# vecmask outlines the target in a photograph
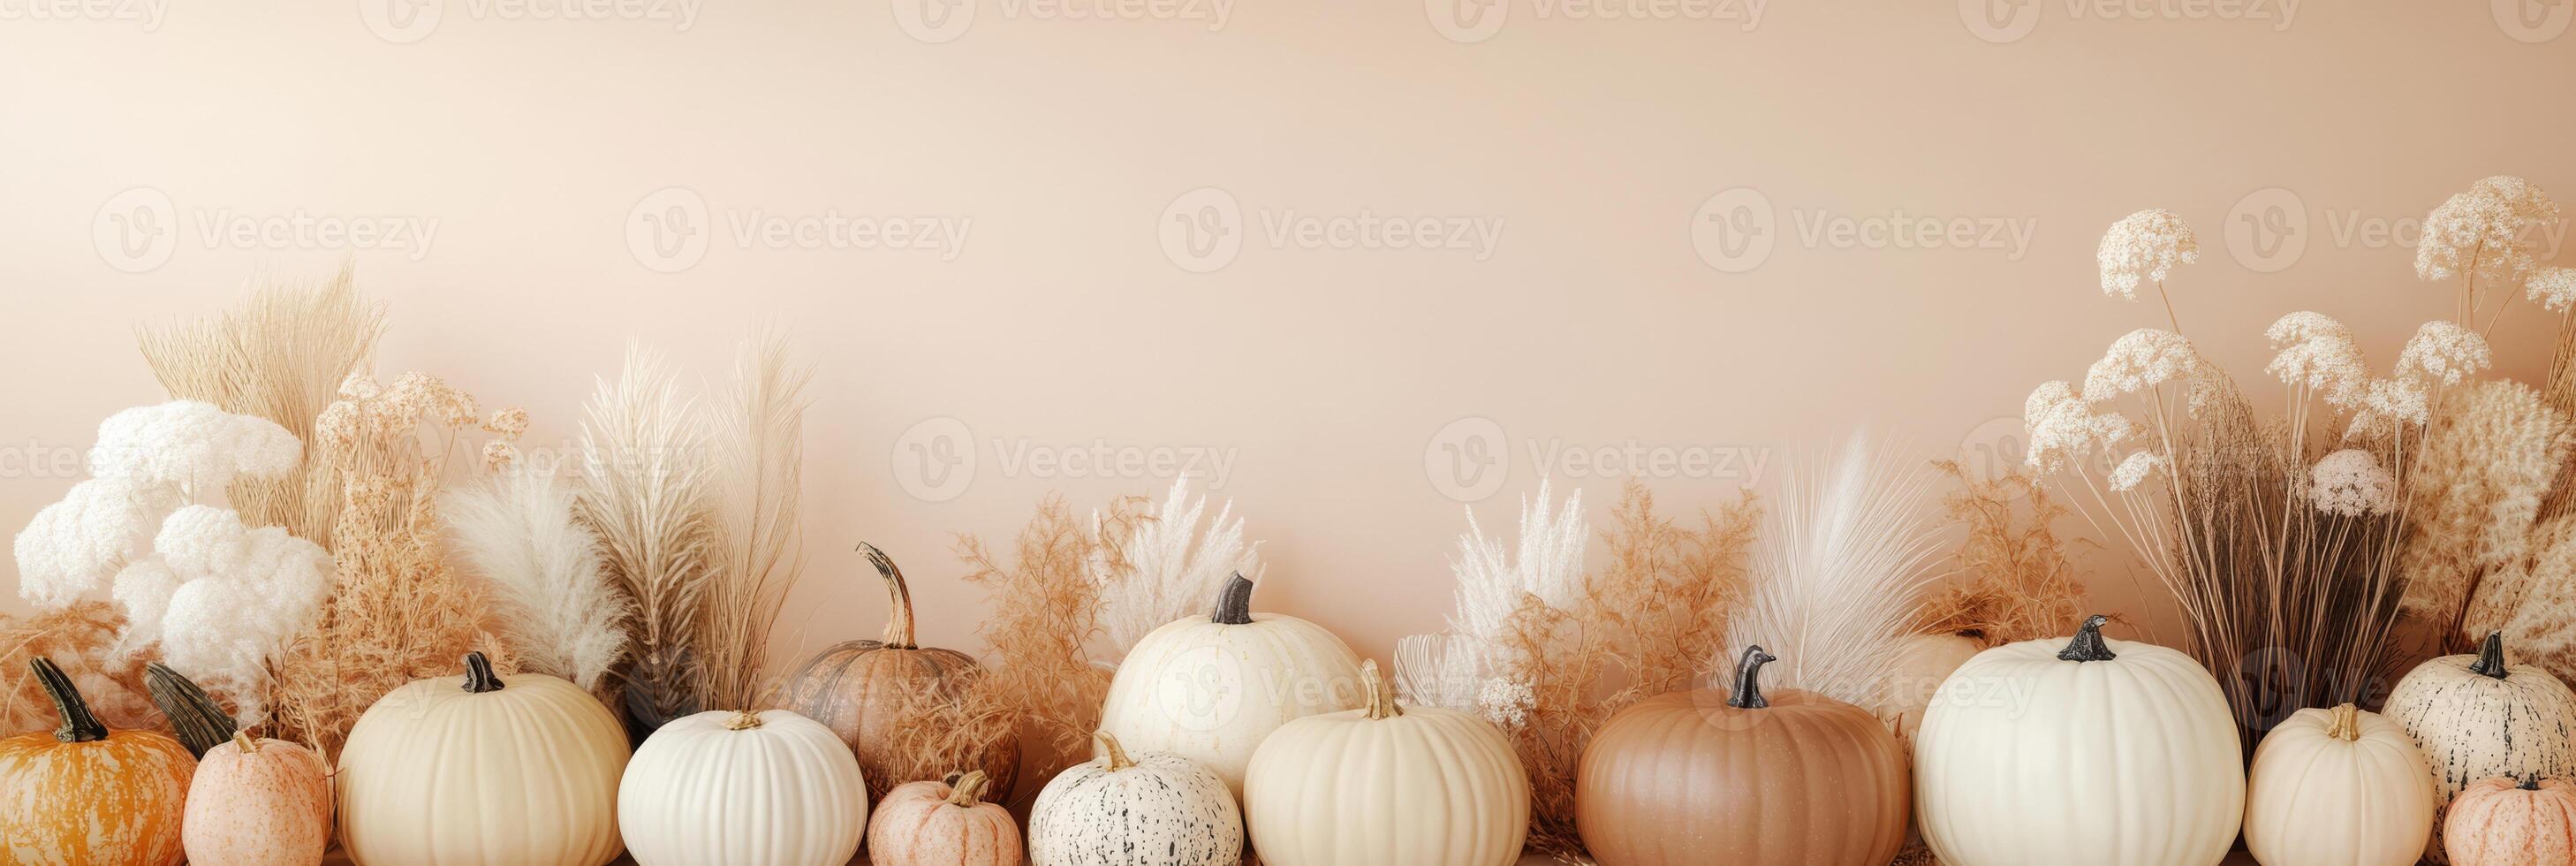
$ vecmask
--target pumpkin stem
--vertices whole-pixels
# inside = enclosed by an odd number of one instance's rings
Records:
[[[1750,645],[1741,655],[1735,672],[1734,689],[1727,701],[1728,706],[1740,709],[1759,709],[1769,707],[1769,702],[1759,691],[1758,680],[1759,670],[1765,664],[1777,661],[1777,657],[1757,645]]]
[[[2329,736],[2348,742],[2356,741],[2360,738],[2359,712],[2356,705],[2346,702],[2330,709],[2330,724],[2327,732]]]
[[[1125,751],[1116,738],[1105,730],[1094,731],[1094,739],[1102,746],[1106,753],[1107,765],[1105,770],[1113,773],[1134,767],[1135,763]]]
[[[470,693],[480,694],[501,690],[505,685],[496,675],[487,657],[481,651],[470,651],[463,657],[463,663],[466,668],[466,678],[463,688]]]
[[[726,728],[731,731],[737,731],[760,728],[764,723],[756,712],[749,710],[738,710],[734,716],[727,721]]]
[[[1375,659],[1366,659],[1361,666],[1362,686],[1366,694],[1365,717],[1372,720],[1380,720],[1402,716],[1404,712],[1397,702],[1392,684],[1382,674]]]
[[[110,731],[93,713],[66,674],[48,658],[38,655],[30,664],[43,689],[55,705],[63,724],[53,733],[57,741],[67,743],[90,742],[108,739]]]
[[[218,703],[195,683],[160,661],[147,663],[145,677],[148,695],[169,720],[172,730],[193,755],[202,759],[206,751],[234,738],[239,726],[236,720]]]
[[[2539,790],[2541,778],[2537,773],[2520,779],[2518,785],[2521,790],[2532,791]]]
[[[1250,601],[1255,584],[1236,572],[1222,591],[1210,619],[1215,624],[1240,625],[1251,624],[1253,620],[1250,610]]]
[[[981,769],[970,771],[956,780],[952,787],[952,792],[946,802],[950,805],[961,807],[972,807],[981,803],[981,796],[989,785],[989,778]]]
[[[907,650],[918,649],[916,627],[907,583],[899,569],[889,556],[871,544],[862,542],[858,549],[883,578],[890,595],[889,619],[880,642],[887,648]]]
[[[236,730],[233,737],[233,741],[242,754],[257,753],[260,749],[259,740],[250,736],[246,730]]]
[[[2062,660],[2079,662],[2108,661],[2116,659],[2117,655],[2109,647],[2098,631],[2110,621],[2106,616],[2093,615],[2086,618],[2071,641],[2056,657]]]
[[[2508,677],[2509,673],[2503,657],[2503,648],[2500,631],[2490,633],[2484,640],[2477,658],[2469,667],[2470,672],[2500,680]]]

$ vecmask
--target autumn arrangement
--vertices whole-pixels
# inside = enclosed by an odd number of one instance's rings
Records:
[[[2118,220],[2098,249],[2102,291],[2130,300],[2152,287],[2162,320],[2119,337],[2081,378],[2042,383],[2025,402],[2026,466],[1984,473],[1860,435],[1796,454],[1784,483],[1675,517],[1634,480],[1602,521],[1543,482],[1500,534],[1469,509],[1451,561],[1455,607],[1377,659],[1334,634],[1332,609],[1283,613],[1243,516],[1181,483],[1083,510],[1049,496],[1012,538],[921,551],[804,522],[801,512],[809,370],[781,336],[745,338],[731,369],[691,374],[637,345],[597,385],[562,449],[530,446],[531,418],[428,374],[374,369],[388,315],[351,278],[262,285],[232,311],[142,328],[141,353],[168,398],[102,420],[82,479],[15,536],[20,595],[35,613],[0,621],[1,862],[482,864],[741,863],[975,866],[1502,866],[1530,855],[1607,866],[2061,862],[2213,864],[2239,847],[2267,865],[2576,862],[2576,483],[2576,272],[2541,262],[2530,239],[2559,209],[2528,182],[2497,176],[2431,210],[2416,275],[2457,294],[2453,317],[2425,323],[2384,368],[2332,317],[2293,311],[2265,329],[2278,396],[2251,394],[2185,337],[2173,279],[2199,255],[2191,227],[2160,209]],[[2153,577],[2188,625],[2169,648],[2093,611],[2078,563],[2089,553]],[[805,656],[773,658],[790,590],[802,586],[887,598],[883,629],[830,626]],[[2560,317],[2559,350],[2543,383],[2495,378],[2487,335],[2507,312]],[[984,591],[974,645],[932,646],[916,623],[914,587],[959,579]],[[2057,534],[2070,520],[2106,540],[2089,552]]]

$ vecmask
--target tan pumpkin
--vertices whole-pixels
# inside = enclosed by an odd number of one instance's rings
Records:
[[[181,827],[190,778],[197,763],[178,740],[155,731],[110,730],[96,718],[66,675],[50,660],[40,656],[30,662],[37,679],[56,707],[62,724],[56,731],[31,733],[0,739],[0,847],[0,863],[79,864],[83,866],[171,866],[182,861]]]
[[[1022,862],[1022,838],[1009,812],[1001,805],[981,801],[990,780],[981,770],[972,770],[950,783],[935,781],[910,782],[892,788],[867,821],[866,848],[873,866],[1019,866]]]
[[[2443,830],[2445,849],[2452,866],[2542,866],[2576,864],[2576,785],[2565,779],[2519,780],[2508,777],[2494,777],[2466,786],[2452,802]]]
[[[1576,785],[1577,825],[1586,847],[1602,866],[1678,866],[1712,863],[1886,864],[1904,844],[1912,786],[1904,749],[1883,723],[1863,708],[1795,689],[1765,696],[1758,683],[1761,666],[1776,659],[1756,645],[1744,650],[1730,690],[1694,690],[1664,694],[1622,710],[1602,726],[1581,758]]]
[[[953,696],[982,671],[974,658],[959,651],[919,646],[907,582],[895,563],[879,549],[863,542],[858,549],[882,577],[890,596],[889,620],[881,639],[842,642],[820,652],[787,678],[787,691],[792,709],[829,727],[853,751],[865,776],[871,801],[882,801],[891,787],[908,782],[942,779],[956,768],[925,763],[895,747],[894,733],[914,695]],[[1020,755],[1016,731],[997,730],[992,745],[977,763],[996,791],[1011,791]]]
[[[183,842],[190,866],[286,866],[322,863],[332,829],[333,799],[328,769],[316,753],[296,743],[254,737],[237,732],[234,740],[209,749],[199,761],[185,807]]]

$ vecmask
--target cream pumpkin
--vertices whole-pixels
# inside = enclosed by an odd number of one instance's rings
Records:
[[[1439,708],[1401,707],[1372,660],[1360,668],[1369,697],[1363,709],[1308,716],[1286,723],[1262,743],[1251,761],[1244,790],[1244,810],[1251,842],[1265,866],[1505,866],[1520,859],[1529,820],[1529,784],[1519,759],[1498,728],[1481,717]]]
[[[841,866],[852,858],[861,843],[868,813],[867,788],[857,761],[832,729],[787,710],[757,712],[708,711],[673,721],[659,728],[629,759],[618,793],[618,820],[631,856],[642,866],[687,866],[691,864],[756,863],[783,866]]]
[[[1164,753],[1144,753],[1131,758],[1114,736],[1101,731],[1094,735],[1104,753],[1099,760],[1065,769],[1045,785],[1032,807],[1027,835],[1033,866],[1233,866],[1241,857],[1243,838],[1242,823],[1236,800],[1213,771],[1191,760]]]
[[[951,783],[928,781],[906,783],[891,789],[870,818],[866,844],[872,866],[1018,866],[1022,861],[1022,838],[1007,808],[981,800],[990,782],[981,770],[971,770]]]
[[[2101,638],[2105,617],[2090,617],[2070,641],[2028,640],[1983,651],[1953,674],[1930,705],[1915,741],[1916,807],[1920,832],[1933,853],[1944,863],[2015,864],[2080,862],[2105,866],[2202,866],[2219,862],[2235,841],[2244,811],[2245,784],[2235,723],[2217,682],[2189,656],[2160,646]]]
[[[1297,617],[1249,611],[1254,584],[1238,575],[1228,584],[1210,617],[1192,617],[1166,624],[1142,637],[1117,669],[1105,700],[1101,727],[1133,750],[1176,754],[1211,767],[1239,797],[1250,759],[1263,740],[1284,723],[1309,715],[1353,709],[1362,704],[1357,657],[1336,635]]]
[[[617,719],[589,693],[565,680],[530,673],[499,679],[481,653],[469,653],[464,679],[419,680],[394,689],[361,714],[342,749],[336,784],[342,845],[353,860],[368,866],[479,866],[501,862],[529,866],[597,866],[615,858],[621,847],[616,820],[618,783],[627,760],[626,736]]]
[[[1920,725],[1925,710],[1948,676],[1987,647],[1976,639],[1956,634],[1919,634],[1900,639],[1888,666],[1886,678],[1866,706],[1873,715],[1894,725],[1900,740],[1909,742]]]
[[[2508,777],[2497,777],[2470,784],[2454,799],[2444,830],[2446,854],[2453,866],[2563,866],[2576,862],[2576,786],[2564,779],[2518,780]]]
[[[2448,827],[2442,818],[2449,802],[2468,784],[2491,777],[2558,778],[2576,774],[2576,694],[2546,671],[2534,666],[2508,663],[2501,634],[2490,633],[2478,653],[2443,656],[2419,664],[2394,686],[2382,712],[2403,727],[2425,755],[2435,787],[2436,826]],[[2437,863],[2447,859],[2438,833],[2425,854]]]
[[[174,866],[182,861],[181,826],[194,760],[180,741],[155,731],[111,730],[95,716],[69,679],[51,660],[40,656],[30,662],[37,681],[54,703],[62,724],[56,731],[31,733],[0,739],[0,864],[77,864],[81,866]]]
[[[236,733],[234,740],[210,748],[199,760],[187,801],[183,831],[184,846],[190,866],[287,866],[322,863],[332,832],[332,794],[328,769],[318,755],[300,744]]]
[[[2396,722],[2346,703],[2332,709],[2301,709],[2272,729],[2257,748],[2249,773],[2243,836],[2252,855],[2266,866],[2403,866],[2418,860],[2433,829],[2433,785],[2422,753]]]

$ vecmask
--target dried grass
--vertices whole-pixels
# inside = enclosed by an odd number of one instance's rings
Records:
[[[1867,705],[1884,687],[1886,672],[1923,588],[1935,577],[1930,565],[1938,558],[1942,527],[1932,509],[1932,474],[1925,465],[1896,457],[1857,434],[1844,442],[1836,454],[1795,466],[1761,530],[1750,600],[1728,628],[1728,647],[1762,646],[1779,659],[1764,671],[1779,688],[1809,691],[1855,705]]]
[[[711,556],[717,567],[706,589],[704,634],[699,642],[709,709],[756,709],[774,697],[764,679],[771,634],[789,591],[804,568],[800,527],[802,431],[810,369],[792,366],[787,342],[774,334],[744,344],[723,410],[713,413],[714,502]]]
[[[2543,498],[2568,457],[2568,422],[2533,389],[2511,381],[2495,380],[2447,390],[2437,402],[2406,488],[2411,521],[2399,561],[2408,581],[2403,603],[2407,614],[2435,624],[2444,647],[2465,652],[2477,635],[2467,631],[2469,611],[2487,574],[2526,557]]]
[[[2066,542],[2053,533],[2053,522],[2069,512],[2053,500],[2035,475],[2021,468],[1991,480],[1974,479],[1957,461],[1936,461],[1935,467],[1958,481],[1960,487],[1944,500],[1949,516],[1966,529],[1955,559],[1961,577],[1931,594],[1917,610],[1909,631],[1919,634],[1954,634],[1969,637],[1989,646],[2057,636],[2083,616],[2084,587],[2076,581]]]
[[[608,571],[637,606],[630,629],[632,665],[622,673],[618,705],[638,735],[704,707],[711,696],[698,645],[710,586],[719,563],[711,517],[715,494],[706,456],[706,432],[696,407],[656,356],[632,345],[616,381],[602,380],[587,407],[579,446],[585,466],[577,513],[601,540]]]
[[[113,729],[161,728],[164,719],[142,686],[144,666],[155,658],[152,652],[115,653],[116,636],[123,629],[124,619],[108,601],[84,600],[59,609],[22,617],[0,616],[0,730],[19,732],[52,729],[60,723],[54,707],[30,669],[30,661],[39,656],[50,658],[64,669],[100,718]]]
[[[1093,575],[1126,572],[1126,555],[1117,540],[1131,537],[1142,499],[1120,498],[1089,522],[1077,519],[1059,496],[1049,495],[1014,540],[1012,557],[1007,566],[975,535],[959,535],[954,550],[970,570],[965,579],[984,588],[993,608],[980,630],[991,649],[987,672],[949,712],[984,718],[1006,703],[1026,743],[1036,747],[1022,758],[1020,788],[1034,791],[1071,762],[1068,756],[1087,755],[1112,672],[1088,647],[1100,629],[1101,586]],[[957,742],[937,746],[964,754],[972,744]]]

